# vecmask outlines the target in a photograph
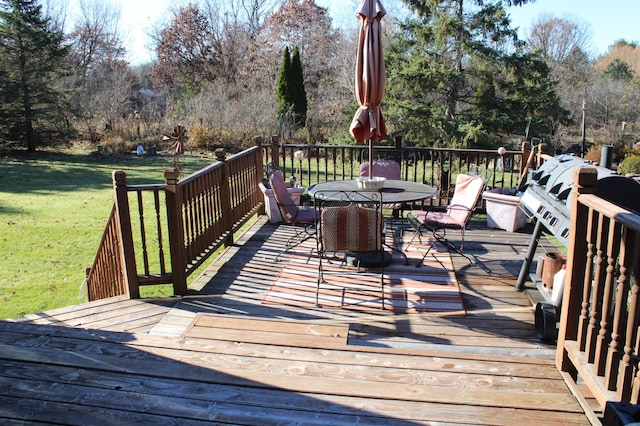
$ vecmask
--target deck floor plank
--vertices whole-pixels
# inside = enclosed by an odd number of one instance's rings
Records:
[[[465,236],[465,251],[473,260],[472,264],[460,256],[452,256],[467,316],[412,314],[269,305],[261,302],[286,263],[272,261],[292,232],[289,227],[270,224],[263,217],[194,280],[186,296],[155,300],[108,299],[0,322],[0,423],[45,423],[55,419],[64,424],[284,424],[475,424],[482,425],[547,424],[585,425],[590,423],[554,365],[555,348],[536,340],[532,305],[525,293],[514,290],[515,280],[529,243],[530,232],[508,233],[472,223]]]

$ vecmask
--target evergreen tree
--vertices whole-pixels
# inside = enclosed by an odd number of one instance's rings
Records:
[[[304,84],[302,65],[298,48],[294,48],[293,55],[291,55],[289,48],[285,46],[276,91],[276,98],[280,123],[286,123],[291,125],[295,128],[301,128],[305,126],[307,113],[307,99]]]
[[[551,132],[555,122],[566,119],[566,112],[559,107],[549,76],[549,70],[541,60],[532,54],[525,54],[500,0],[404,0],[416,14],[401,24],[401,30],[395,35],[386,51],[388,80],[394,84],[388,84],[385,95],[390,121],[402,127],[408,137],[446,146],[468,147],[489,146],[504,135],[521,134],[527,117],[534,117],[538,129],[542,131],[542,123],[546,123],[545,132]],[[512,0],[508,4],[524,4],[527,0]],[[540,109],[540,100],[552,103]]]
[[[289,91],[293,105],[294,121],[297,127],[301,128],[305,126],[307,113],[307,97],[304,83],[303,70],[298,47],[295,47],[293,53],[291,61],[291,66],[289,84]]]
[[[608,66],[604,72],[602,76],[606,79],[616,80],[629,81],[634,78],[634,72],[630,65],[626,62],[616,57]]]
[[[3,86],[0,92],[0,143],[6,147],[26,146],[29,151],[35,151],[37,146],[52,144],[59,141],[66,127],[64,116],[69,110],[63,93],[56,88],[55,84],[64,71],[63,65],[68,49],[63,43],[63,33],[55,29],[51,21],[43,15],[41,6],[34,0],[2,0],[0,11],[0,75],[3,79]]]
[[[279,121],[281,124],[286,120],[287,120],[292,112],[292,101],[289,88],[289,80],[291,73],[291,60],[289,48],[285,47],[283,53],[276,91],[276,98]]]

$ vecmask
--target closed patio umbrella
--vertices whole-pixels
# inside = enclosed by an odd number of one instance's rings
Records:
[[[355,77],[355,84],[356,96],[359,106],[349,130],[357,143],[369,142],[369,165],[373,164],[373,142],[380,141],[387,137],[386,126],[380,108],[385,86],[385,68],[380,24],[381,18],[387,13],[379,0],[363,0],[356,11],[357,18],[361,20]],[[372,175],[373,167],[369,167],[369,179]]]

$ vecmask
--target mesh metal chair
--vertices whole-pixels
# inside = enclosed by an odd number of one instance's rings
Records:
[[[382,307],[384,310],[384,267],[387,260],[383,246],[383,233],[384,221],[381,211],[380,192],[370,192],[365,195],[361,193],[344,193],[344,202],[322,202],[322,194],[316,194],[316,207],[318,211],[318,277],[316,295],[316,306],[319,306],[319,295],[321,283],[326,283],[324,265],[332,259],[340,259],[343,265],[347,263],[348,257],[354,259],[353,262],[356,267],[355,273],[361,272],[361,267],[379,269],[380,283],[380,295]],[[346,268],[340,271],[341,276],[347,273],[350,269]],[[343,287],[343,299],[345,290]]]
[[[275,259],[276,262],[282,254],[301,244],[308,239],[315,238],[315,213],[314,209],[310,209],[300,208],[298,204],[293,199],[289,193],[281,171],[276,169],[271,172],[269,176],[269,182],[276,202],[283,221],[293,226],[295,234],[287,241],[283,250],[279,252]]]
[[[461,174],[457,176],[453,197],[445,212],[414,210],[410,211],[407,216],[409,222],[416,232],[409,245],[417,238],[421,238],[425,231],[431,232],[433,238],[429,247],[420,261],[416,266],[421,266],[426,257],[435,244],[440,243],[447,247],[449,251],[453,250],[468,259],[471,264],[471,259],[463,253],[464,245],[464,232],[485,186],[485,180],[480,176],[474,176],[466,174]],[[446,237],[446,232],[449,229],[461,230],[461,243],[459,248]]]
[[[398,162],[390,160],[377,160],[373,162],[372,171],[372,175],[375,177],[383,177],[387,179],[397,180],[401,180],[401,167]],[[392,234],[394,220],[400,218],[402,215],[403,203],[395,203],[393,204],[383,204],[381,208],[388,210],[392,210],[392,216],[387,218]],[[370,169],[369,163],[368,161],[360,164],[359,173],[360,177],[368,177]],[[406,264],[408,264],[408,259],[405,253],[394,245],[391,246],[384,244],[388,247],[403,256]]]
[[[401,167],[399,163],[391,160],[378,160],[373,162],[372,171],[372,176],[377,177],[383,177],[387,179],[397,180],[401,180]],[[396,204],[384,204],[382,208],[394,210],[392,216],[395,218],[399,217],[402,207],[401,202]],[[359,171],[359,177],[368,177],[370,169],[369,162],[364,162],[360,164]]]

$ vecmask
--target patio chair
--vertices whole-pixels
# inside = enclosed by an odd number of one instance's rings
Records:
[[[377,177],[383,177],[387,179],[397,180],[401,180],[401,167],[399,163],[391,160],[377,160],[373,162],[372,176]],[[397,218],[399,217],[402,207],[401,202],[396,204],[384,204],[382,208],[393,210],[392,217]],[[360,164],[359,173],[360,177],[369,177],[369,161]]]
[[[433,238],[429,247],[424,254],[417,266],[421,266],[424,260],[432,248],[438,243],[444,244],[451,253],[452,250],[465,257],[471,264],[471,259],[463,253],[464,247],[464,235],[466,227],[474,211],[485,186],[485,179],[481,176],[474,176],[466,174],[458,174],[456,181],[453,196],[445,212],[414,210],[410,211],[406,217],[416,233],[406,248],[417,238],[421,239],[425,231],[431,232]],[[461,242],[459,248],[445,236],[448,229],[461,230]]]
[[[309,209],[301,208],[294,201],[287,189],[284,179],[280,170],[274,168],[269,175],[269,182],[276,202],[283,221],[293,226],[295,234],[287,241],[284,248],[278,254],[274,260],[277,261],[282,254],[296,247],[306,241],[315,237],[315,213],[314,209]]]
[[[398,162],[390,160],[377,160],[373,162],[373,177],[382,177],[393,180],[401,180],[401,167]],[[400,218],[402,215],[403,203],[395,203],[393,204],[383,204],[381,208],[388,210],[392,210],[392,214],[387,222],[390,224],[391,232],[393,233],[394,220]],[[369,161],[361,163],[359,170],[360,177],[369,177]],[[406,265],[408,261],[406,254],[401,250],[396,247],[385,244],[388,247],[397,252],[404,257]]]
[[[343,202],[322,202],[322,196],[316,198],[317,217],[319,217],[317,246],[318,250],[318,277],[316,293],[316,306],[319,306],[319,294],[321,285],[325,282],[325,263],[337,259],[341,260],[342,265],[351,264],[357,268],[341,268],[337,274],[341,276],[351,273],[361,273],[361,268],[379,269],[380,281],[380,294],[382,309],[384,309],[384,266],[390,259],[384,251],[383,242],[383,232],[384,220],[381,212],[380,193],[374,192],[364,195],[358,192],[344,193]],[[342,294],[343,304],[346,290],[343,286]]]

